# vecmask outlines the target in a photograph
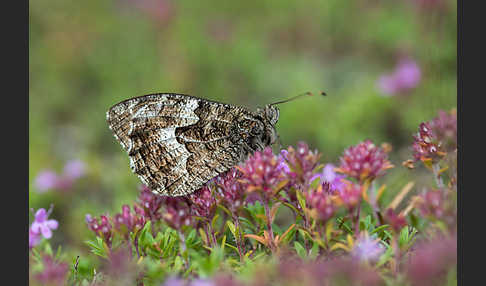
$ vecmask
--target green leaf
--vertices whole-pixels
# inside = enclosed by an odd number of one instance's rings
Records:
[[[300,190],[296,190],[296,193],[297,199],[299,203],[299,204],[304,211],[305,214],[306,211],[306,204],[305,199],[301,191]]]
[[[226,223],[228,227],[229,228],[231,233],[232,233],[235,238],[236,238],[236,230],[235,226],[232,221],[228,220],[227,221]]]
[[[379,233],[386,229],[389,225],[385,224],[386,225],[382,225],[376,228],[370,232],[370,234]]]
[[[304,247],[297,241],[295,241],[294,244],[294,249],[295,249],[297,254],[302,258],[305,259],[307,255],[306,256],[306,251]]]

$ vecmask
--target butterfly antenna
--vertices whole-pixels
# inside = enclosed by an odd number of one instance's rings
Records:
[[[276,102],[269,105],[275,105],[284,103],[289,102],[295,100],[304,96],[311,96],[315,95],[311,92],[306,92],[298,95],[285,100]],[[324,96],[328,95],[324,92],[321,92],[319,93],[323,96]]]

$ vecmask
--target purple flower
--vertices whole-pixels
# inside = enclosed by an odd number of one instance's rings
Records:
[[[380,147],[375,146],[372,141],[366,140],[355,146],[352,146],[345,150],[340,159],[341,163],[340,167],[335,170],[337,171],[346,174],[362,183],[366,180],[372,180],[384,174],[385,170],[394,167],[388,160],[387,153]]]
[[[29,228],[29,249],[31,249],[40,243],[42,237],[40,233],[33,232],[31,228]]]
[[[292,146],[288,147],[287,152],[282,152],[281,155],[285,160],[288,166],[281,165],[283,169],[290,178],[297,178],[297,183],[305,185],[305,184],[309,183],[315,169],[319,163],[320,154],[316,151],[318,150],[311,151],[306,143],[302,142],[298,142],[297,147],[295,150]]]
[[[385,214],[384,218],[386,223],[387,223],[391,226],[394,231],[398,233],[401,229],[407,225],[407,222],[404,216],[400,214],[396,214],[392,208],[388,208]]]
[[[430,127],[434,135],[440,143],[441,147],[446,151],[454,151],[457,147],[457,115],[455,110],[447,112],[440,110],[438,116],[429,122]]]
[[[58,175],[53,171],[51,170],[46,170],[39,173],[35,180],[35,185],[39,193],[40,192],[45,192],[49,190],[49,189],[53,189],[57,186],[59,179]]]
[[[418,206],[420,213],[424,216],[428,216],[437,218],[441,218],[444,213],[444,207],[445,191],[441,190],[430,190],[419,196],[420,198]]]
[[[66,163],[62,176],[58,174],[52,170],[46,170],[39,173],[35,180],[35,185],[38,192],[45,192],[51,189],[54,189],[64,191],[71,189],[72,186],[76,179],[77,179],[85,175],[85,166],[83,162],[79,160],[73,160]]]
[[[42,208],[37,211],[35,215],[35,219],[31,226],[32,233],[43,234],[41,235],[47,239],[48,239],[52,237],[52,229],[57,229],[58,225],[58,223],[55,219],[48,220],[48,216],[50,212],[49,213],[43,208]]]
[[[271,147],[266,147],[263,152],[256,152],[248,158],[244,165],[238,168],[242,173],[241,181],[249,194],[251,194],[256,191],[261,195],[260,200],[261,199],[267,202],[274,196],[275,187],[285,179],[283,172],[279,167],[281,164],[278,157],[273,154]]]
[[[413,147],[414,152],[413,154],[416,161],[420,160],[422,161],[435,160],[445,155],[445,153],[440,150],[440,144],[437,140],[435,135],[432,130],[428,122],[422,122],[419,127],[419,132],[412,137],[414,138]]]
[[[35,278],[44,285],[66,285],[66,280],[68,273],[69,268],[68,264],[61,262],[56,262],[52,257],[48,256],[42,256],[43,266],[43,271],[35,275]]]
[[[187,281],[181,278],[176,277],[172,276],[172,277],[167,278],[163,285],[166,286],[187,286]]]
[[[400,60],[393,73],[381,76],[378,81],[378,86],[382,92],[386,95],[393,95],[406,92],[414,88],[419,84],[421,77],[421,71],[416,62],[412,60],[407,59]]]
[[[216,200],[213,195],[211,190],[208,186],[204,186],[204,187],[191,194],[189,197],[192,203],[191,206],[191,210],[193,214],[199,217],[204,217],[210,219],[214,216],[216,208]]]
[[[86,217],[86,221],[89,228],[97,235],[101,236],[107,244],[109,246],[111,246],[112,229],[112,225],[108,217],[104,215],[100,215],[100,220],[91,217],[91,215],[87,214]]]
[[[314,218],[319,219],[325,223],[333,216],[337,208],[335,203],[330,192],[330,184],[326,182],[325,184],[320,185],[314,190],[312,189],[305,193],[306,201],[310,209],[310,213]]]
[[[180,230],[184,226],[190,225],[194,222],[191,216],[191,210],[189,200],[185,197],[163,197],[164,199],[163,206],[164,204],[165,211],[162,216],[166,223],[171,227],[176,230]]]
[[[457,264],[457,238],[454,236],[450,237],[443,237],[437,238],[432,241],[425,243],[417,243],[414,250],[410,256],[407,268],[407,276],[412,283],[411,285],[423,286],[428,285],[443,285],[447,276],[448,271],[454,269]]]
[[[237,168],[232,168],[231,170],[219,176],[214,180],[216,187],[218,197],[222,204],[230,210],[234,215],[242,207],[245,200],[245,193],[241,183],[238,181],[242,175]]]
[[[63,176],[73,180],[77,179],[85,175],[85,163],[79,160],[73,160],[68,162],[67,162],[65,166],[64,167]]]
[[[337,193],[337,197],[339,202],[345,206],[349,211],[352,211],[359,203],[361,199],[362,195],[362,190],[360,185],[352,183],[348,181],[345,181],[345,185],[340,192]]]
[[[335,192],[333,191],[337,191],[340,192],[344,186],[344,182],[341,180],[345,178],[344,174],[343,176],[338,174],[334,171],[336,167],[332,164],[326,164],[321,173],[315,174],[311,179],[311,181],[316,180],[314,179],[319,178],[319,181],[322,185],[322,183],[329,182],[330,184],[330,191]]]
[[[145,216],[152,221],[156,221],[161,219],[162,215],[160,211],[163,203],[163,197],[156,195],[146,186],[142,185],[140,194],[138,198],[139,204],[143,209]]]
[[[134,212],[133,214],[128,205],[122,205],[122,213],[117,214],[114,216],[114,220],[115,228],[120,231],[125,233],[126,237],[131,232],[135,232],[143,228],[146,222],[145,217],[144,210],[137,206],[133,206]]]
[[[361,235],[359,239],[355,243],[351,253],[352,256],[355,257],[361,261],[374,261],[380,257],[382,253],[384,253],[385,249],[381,243],[379,239],[371,239],[366,233],[365,235]]]

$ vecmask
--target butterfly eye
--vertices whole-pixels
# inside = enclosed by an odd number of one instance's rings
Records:
[[[251,132],[252,135],[260,135],[262,132],[262,128],[258,125],[256,125],[252,127]]]

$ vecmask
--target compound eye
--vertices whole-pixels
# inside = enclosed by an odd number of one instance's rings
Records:
[[[255,125],[251,128],[251,134],[254,135],[260,135],[262,132],[262,128],[257,124]]]

